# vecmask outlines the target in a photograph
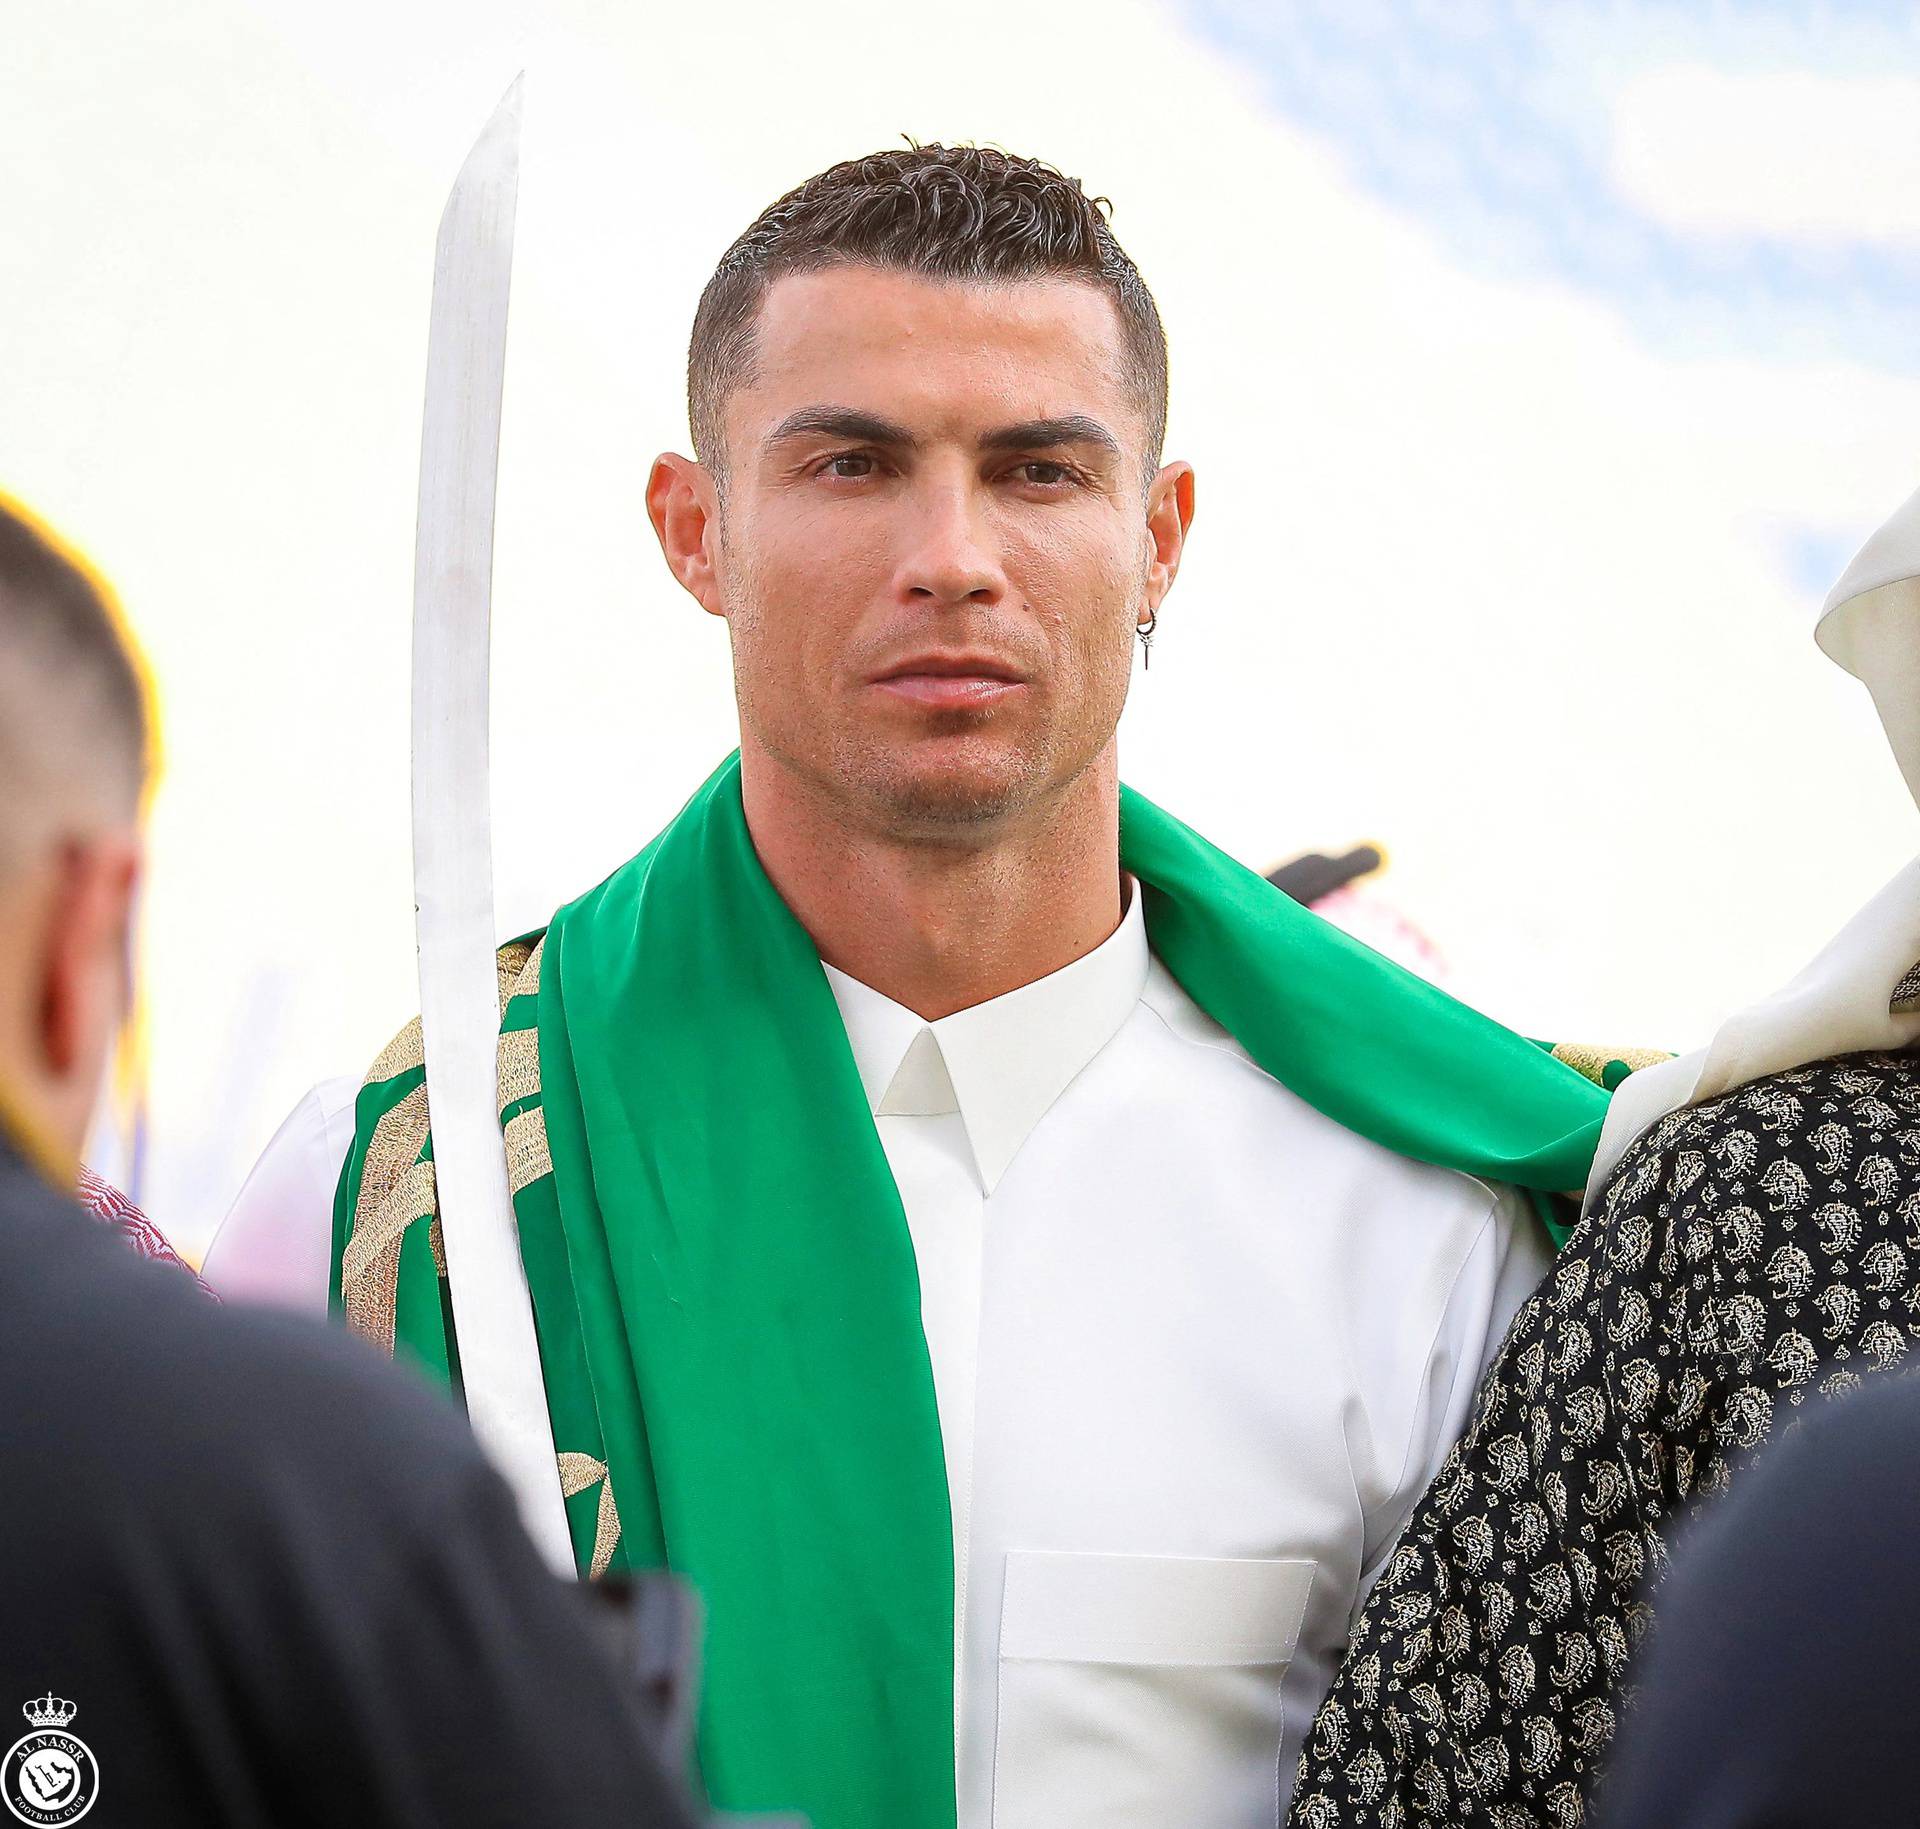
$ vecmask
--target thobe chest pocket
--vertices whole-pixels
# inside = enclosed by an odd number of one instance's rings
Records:
[[[1267,1829],[1278,1823],[1283,1726],[1281,1681],[1295,1648],[1316,1565],[1311,1561],[1009,1552],[1002,1614],[993,1812],[994,1829]]]

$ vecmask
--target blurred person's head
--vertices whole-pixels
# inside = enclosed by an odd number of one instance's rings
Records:
[[[132,923],[141,864],[140,819],[150,740],[148,708],[140,677],[106,588],[17,504],[0,495],[0,1086],[22,1143],[50,1170],[78,1156],[130,996]]]
[[[1130,680],[1135,629],[1150,622],[1173,579],[1194,500],[1190,466],[1159,461],[1167,410],[1167,346],[1155,303],[1096,200],[1050,166],[990,150],[930,146],[881,153],[831,167],[768,207],[723,256],[698,305],[688,359],[688,404],[698,461],[669,454],[655,462],[648,507],[675,576],[730,631],[745,770],[775,770],[861,828],[963,845],[1055,797],[1097,764],[1112,772],[1114,734]]]

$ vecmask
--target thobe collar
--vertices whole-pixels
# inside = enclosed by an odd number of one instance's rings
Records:
[[[870,1108],[876,1117],[960,1114],[983,1195],[990,1196],[1031,1132],[1074,1078],[1115,1035],[1139,1000],[1148,976],[1149,952],[1138,884],[1128,879],[1128,907],[1117,930],[1090,953],[1039,980],[931,1023],[833,966],[824,967],[842,1016]]]

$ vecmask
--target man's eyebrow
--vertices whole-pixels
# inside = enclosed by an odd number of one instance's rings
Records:
[[[1122,453],[1117,437],[1098,421],[1085,414],[1070,414],[1024,422],[995,429],[982,435],[978,447],[984,451],[1002,451],[1018,449],[1043,449],[1076,444],[1094,444],[1117,456]]]
[[[849,408],[815,405],[797,409],[779,423],[766,438],[766,444],[772,446],[789,439],[806,436],[819,436],[904,449],[914,448],[919,443],[910,429],[873,414]]]

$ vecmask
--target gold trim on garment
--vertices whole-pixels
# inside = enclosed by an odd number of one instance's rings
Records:
[[[1606,1067],[1617,1062],[1624,1065],[1631,1071],[1639,1071],[1672,1058],[1666,1051],[1637,1048],[1602,1048],[1576,1043],[1562,1043],[1551,1049],[1553,1057],[1604,1088]]]
[[[367,1085],[378,1084],[424,1065],[421,1019],[416,1017],[388,1043],[369,1070],[363,1083]]]
[[[506,1124],[504,1131],[510,1190],[515,1196],[532,1183],[552,1174],[553,1170],[543,1107],[535,1105],[517,1115]]]
[[[515,941],[499,947],[496,956],[497,985],[502,1017],[508,1000],[519,991],[518,981],[537,947],[523,941]]]
[[[446,1277],[443,1234],[440,1226],[432,1165],[419,1159],[430,1130],[426,1087],[422,1083],[378,1120],[368,1145],[355,1206],[353,1231],[342,1254],[342,1300],[350,1326],[390,1355],[394,1347],[400,1254],[407,1228],[422,1218],[429,1222],[429,1243],[438,1275]],[[421,1021],[416,1017],[387,1045],[368,1073],[366,1085],[379,1084],[424,1063]],[[496,954],[497,989],[502,1016],[508,999],[521,989],[531,963],[536,983],[540,945],[513,941]],[[540,1156],[545,1156],[544,1124],[537,1133]],[[532,1149],[533,1138],[526,1136],[522,1148]],[[536,1052],[533,1091],[538,1091]]]
[[[606,1572],[618,1543],[621,1529],[607,1465],[594,1457],[582,1453],[564,1452],[557,1456],[563,1495],[570,1498],[600,1482],[601,1491],[596,1520],[595,1540],[587,1579],[597,1580]]]
[[[419,1159],[428,1134],[427,1093],[423,1083],[380,1118],[368,1143],[357,1197],[353,1230],[342,1254],[341,1280],[343,1304],[350,1327],[389,1354],[393,1351],[399,1265],[405,1230],[415,1219],[434,1213],[433,1167]]]
[[[540,988],[541,967],[546,936],[544,932],[533,945],[530,954],[521,970],[514,989],[514,995],[525,996],[537,995]]]
[[[499,1042],[498,1073],[499,1109],[504,1112],[517,1101],[538,1096],[541,1089],[537,1028],[526,1028],[503,1032]]]
[[[407,1228],[434,1212],[435,1186],[432,1162],[417,1160],[370,1216],[357,1222],[342,1256],[342,1298],[349,1325],[388,1354],[393,1353],[400,1259]]]

